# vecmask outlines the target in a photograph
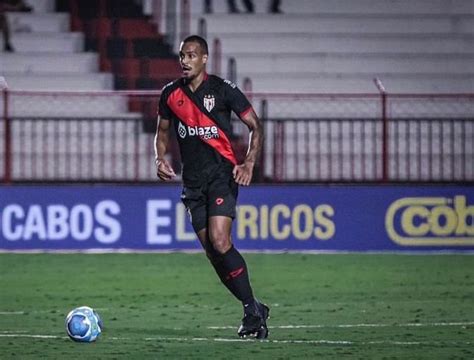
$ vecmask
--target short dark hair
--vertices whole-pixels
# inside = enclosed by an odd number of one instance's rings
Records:
[[[183,44],[186,43],[191,42],[195,42],[199,44],[204,53],[204,54],[208,55],[208,45],[206,40],[200,36],[196,35],[190,35],[183,40]]]

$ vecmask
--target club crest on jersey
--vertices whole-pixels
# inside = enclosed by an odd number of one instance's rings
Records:
[[[204,98],[204,103],[203,101],[204,106],[209,113],[214,107],[215,105],[215,97],[212,95],[205,95]]]

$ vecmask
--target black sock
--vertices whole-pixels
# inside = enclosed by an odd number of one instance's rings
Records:
[[[227,276],[227,271],[225,266],[223,262],[223,259],[221,255],[217,255],[217,251],[215,255],[214,253],[210,258],[210,261],[216,272],[221,281],[232,294],[237,298],[239,298],[238,292],[237,291],[234,287],[232,282],[226,280]]]
[[[254,306],[255,301],[249,279],[247,267],[244,259],[233,245],[231,249],[221,256],[223,266],[225,269],[225,281],[230,284],[231,287],[236,298],[240,300],[246,309],[249,305]]]

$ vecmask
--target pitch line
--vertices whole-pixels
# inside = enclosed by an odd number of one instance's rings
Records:
[[[13,334],[22,333],[26,333],[29,331],[20,330],[17,330],[13,331],[0,331],[0,334]]]
[[[31,334],[17,333],[2,333],[1,335],[0,333],[0,338],[4,337],[7,338],[28,338],[47,339],[66,339],[69,337],[64,336],[50,335],[34,334],[36,335]]]
[[[22,315],[26,313],[23,311],[0,311],[0,315]]]
[[[149,338],[145,338],[146,341],[166,341],[189,342],[230,342],[234,343],[257,342],[269,343],[288,344],[319,344],[342,345],[352,345],[357,343],[350,341],[316,340],[271,340],[273,339],[258,340],[250,338],[246,339],[232,338],[206,338],[196,337],[192,338],[182,337],[151,337]]]
[[[275,344],[301,344],[324,345],[344,345],[348,346],[367,345],[392,345],[405,346],[434,345],[432,346],[447,345],[455,346],[462,345],[473,345],[473,342],[465,341],[466,342],[458,341],[431,342],[421,341],[391,341],[387,340],[373,341],[358,341],[336,340],[326,340],[322,339],[318,340],[284,340],[272,339],[258,340],[254,339],[222,338],[183,337],[148,337],[140,340],[151,341],[184,342],[218,342],[226,343],[230,342],[235,343],[257,342]],[[0,338],[21,338],[44,339],[68,339],[67,336],[36,334],[30,334],[12,333],[10,334],[0,334]],[[100,342],[109,340],[118,341],[122,341],[126,340],[135,341],[140,339],[121,337],[107,337],[98,341]]]
[[[33,310],[13,311],[0,311],[0,315],[25,315],[33,313],[43,313],[60,314],[62,313],[66,315],[70,310],[63,310],[53,309],[51,310]],[[109,311],[109,308],[94,308],[94,310],[102,312],[105,311]]]
[[[454,326],[470,326],[474,325],[474,320],[469,322],[445,322],[423,323],[404,323],[396,324],[398,323],[390,324],[363,323],[357,324],[346,324],[324,325],[317,324],[311,325],[282,325],[268,326],[269,329],[307,329],[316,328],[314,329],[323,328],[362,328],[367,327],[371,328],[392,327],[431,327]],[[208,326],[207,329],[218,330],[235,329],[237,326]]]

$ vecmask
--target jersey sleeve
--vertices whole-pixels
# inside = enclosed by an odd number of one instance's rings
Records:
[[[167,119],[171,119],[171,111],[167,103],[168,96],[168,92],[163,89],[163,90],[160,97],[158,108],[158,115],[162,118]]]
[[[237,86],[228,80],[224,80],[225,94],[225,102],[240,118],[253,108],[252,106],[247,98],[240,90]]]

